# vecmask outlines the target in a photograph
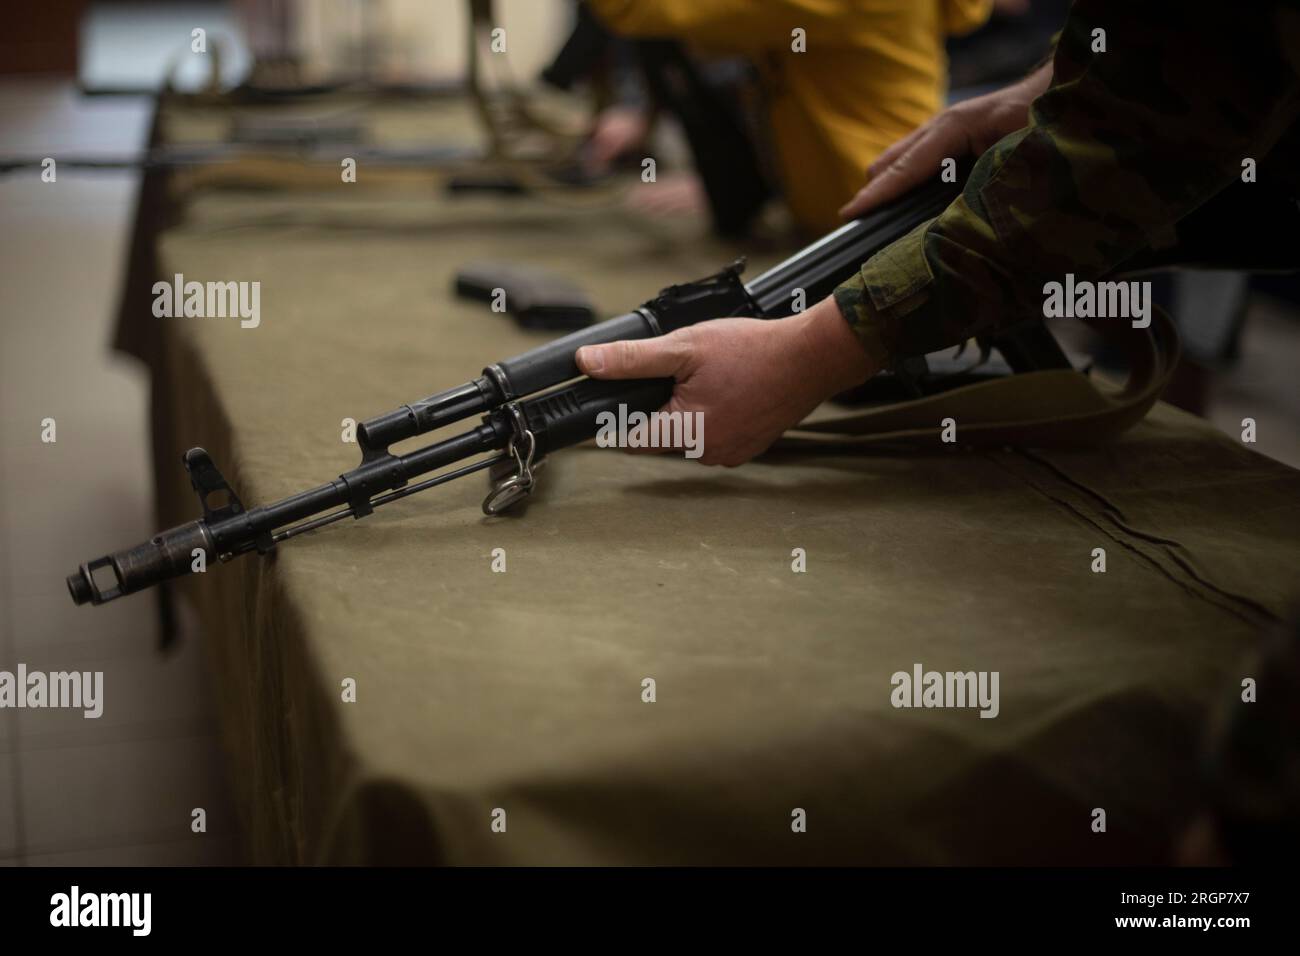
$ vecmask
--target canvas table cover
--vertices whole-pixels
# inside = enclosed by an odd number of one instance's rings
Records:
[[[1156,862],[1165,859],[1196,807],[1198,758],[1212,708],[1231,703],[1258,638],[1295,596],[1300,475],[1163,404],[1118,443],[1095,450],[784,455],[730,470],[585,446],[553,455],[524,514],[488,520],[478,509],[487,481],[477,474],[283,545],[270,560],[246,557],[180,583],[197,608],[217,687],[236,794],[259,862],[600,863],[845,863]],[[138,239],[149,251],[125,298],[118,344],[146,358],[154,375],[160,519],[168,527],[198,513],[179,461],[184,448],[206,446],[247,505],[310,488],[356,465],[357,447],[342,440],[344,418],[362,419],[475,377],[484,366],[545,339],[451,293],[457,266],[489,257],[551,268],[583,284],[606,315],[628,310],[666,285],[710,273],[738,251],[595,203],[446,197],[437,189],[363,190],[360,182],[331,189],[145,191]],[[260,280],[260,325],[243,329],[237,319],[155,318],[141,289],[178,273],[192,280]],[[923,670],[999,673],[998,716],[987,720],[974,708],[895,708],[891,676]],[[170,106],[158,135],[182,139],[212,117]],[[1094,809],[1106,809],[1107,832],[1093,832]],[[1093,572],[1096,548],[1106,550],[1106,572]]]

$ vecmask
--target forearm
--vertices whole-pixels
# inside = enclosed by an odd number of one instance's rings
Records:
[[[824,382],[825,398],[861,384],[882,368],[885,358],[883,351],[869,349],[856,335],[844,312],[834,296],[828,296],[801,314],[782,321],[799,323],[809,365]]]

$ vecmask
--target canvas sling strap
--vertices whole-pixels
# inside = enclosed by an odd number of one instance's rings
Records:
[[[1127,330],[1120,337],[1130,366],[1127,380],[1120,388],[1105,384],[1082,372],[1062,369],[1027,372],[956,388],[922,398],[881,406],[846,416],[804,423],[790,431],[774,446],[778,450],[812,450],[843,451],[889,444],[934,445],[944,436],[945,419],[952,419],[957,445],[991,446],[1014,445],[1035,446],[1092,444],[1112,439],[1141,420],[1156,402],[1175,369],[1180,351],[1177,330],[1165,310],[1155,307],[1149,328]]]

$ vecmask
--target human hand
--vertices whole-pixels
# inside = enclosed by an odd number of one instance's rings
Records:
[[[944,159],[983,153],[1003,137],[1028,125],[1030,102],[1049,87],[1053,68],[1049,62],[1023,80],[1006,88],[952,105],[885,151],[869,166],[867,183],[839,212],[844,219],[855,218],[904,194],[935,175]]]
[[[765,451],[785,431],[801,421],[825,399],[866,380],[878,370],[843,317],[832,296],[802,313],[782,320],[724,318],[691,325],[660,337],[583,347],[575,354],[579,369],[595,379],[676,378],[674,394],[663,411],[703,414],[702,463],[735,467]]]
[[[650,120],[646,110],[637,107],[613,106],[600,112],[596,118],[584,152],[585,161],[589,171],[597,174],[607,172],[616,160],[642,146],[649,133]]]

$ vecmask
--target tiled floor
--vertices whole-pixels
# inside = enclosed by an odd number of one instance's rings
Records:
[[[0,669],[103,671],[103,716],[87,720],[76,710],[0,710],[0,865],[153,863],[171,865],[237,862],[239,842],[227,791],[199,642],[191,636],[166,656],[158,654],[153,604],[147,600],[90,608],[72,606],[62,579],[82,560],[150,532],[152,495],[145,411],[147,381],[139,367],[107,350],[124,263],[137,180],[134,174],[62,172],[52,185],[27,172],[0,179]],[[80,101],[65,82],[8,80],[0,84],[0,151],[56,156],[63,150],[126,152],[139,146],[145,133],[148,104],[135,98]],[[207,812],[207,833],[191,832],[191,811],[200,806]],[[56,443],[41,442],[41,419],[56,419]]]

